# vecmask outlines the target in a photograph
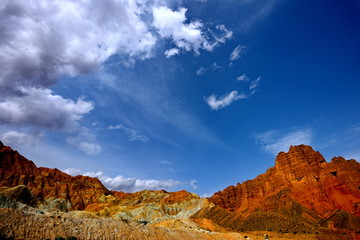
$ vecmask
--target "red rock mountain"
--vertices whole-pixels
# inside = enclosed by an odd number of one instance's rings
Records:
[[[46,204],[63,211],[74,210],[101,211],[105,208],[113,207],[121,204],[129,206],[134,206],[142,204],[157,203],[161,205],[172,205],[190,201],[194,199],[199,199],[198,195],[183,191],[169,193],[165,191],[143,191],[135,193],[127,193],[109,190],[96,178],[78,175],[74,177],[58,170],[41,167],[38,168],[33,162],[25,158],[9,147],[3,145],[0,140],[0,187],[16,187],[20,185],[26,186],[38,200],[38,204]],[[172,215],[180,212],[183,208],[179,207],[174,210],[170,210],[165,213]],[[15,191],[26,191],[22,186]],[[12,189],[12,193],[16,190]]]
[[[101,195],[109,193],[109,192],[98,179],[85,176],[80,176],[73,177],[56,169],[42,168],[44,167],[37,168],[33,162],[21,156],[18,152],[13,150],[9,147],[5,146],[0,141],[0,186],[14,187],[20,185],[25,185],[30,189],[37,199],[59,199],[71,204],[68,209],[79,210],[84,209],[89,204],[96,202]]]
[[[142,219],[148,219],[156,222],[174,219],[191,217],[196,222],[212,222],[218,226],[238,231],[271,231],[295,233],[300,231],[305,233],[327,231],[349,231],[353,233],[360,232],[360,164],[354,160],[346,160],[341,157],[335,157],[328,163],[320,153],[305,145],[291,146],[287,153],[282,152],[277,155],[275,166],[270,168],[264,173],[255,178],[225,189],[216,193],[207,200],[185,191],[170,193],[163,191],[143,191],[136,193],[129,193],[110,191],[96,178],[81,176],[71,176],[56,169],[38,168],[33,162],[28,160],[15,151],[0,142],[0,191],[2,195],[10,197],[18,201],[25,198],[24,203],[31,206],[42,205],[48,205],[64,211],[75,210],[85,210],[94,213],[100,217],[109,217],[126,221],[138,221]]]
[[[276,158],[276,162],[275,166],[268,169],[265,173],[260,175],[254,179],[239,183],[235,186],[230,186],[225,189],[214,194],[209,200],[218,206],[226,210],[233,215],[230,219],[223,218],[217,221],[221,223],[230,225],[229,221],[249,219],[255,221],[257,217],[270,219],[274,218],[273,212],[281,215],[281,217],[302,220],[311,227],[321,226],[326,227],[342,227],[341,224],[348,224],[347,228],[354,230],[360,230],[360,185],[360,164],[354,160],[346,160],[341,157],[335,157],[328,163],[320,153],[305,145],[291,146],[288,152],[280,152]],[[343,217],[343,221],[337,220]]]

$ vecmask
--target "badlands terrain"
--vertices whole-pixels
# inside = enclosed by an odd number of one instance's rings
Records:
[[[279,153],[275,161],[275,165],[254,179],[228,187],[206,199],[186,191],[173,192],[161,191],[142,191],[134,193],[127,193],[109,190],[96,178],[78,175],[74,177],[55,169],[38,167],[31,161],[22,156],[16,151],[0,143],[0,239],[54,239],[60,236],[69,239],[195,239],[250,239],[264,239],[263,235],[268,234],[271,239],[360,239],[360,164],[354,160],[346,160],[341,157],[335,157],[328,163],[319,152],[306,145],[291,146],[288,152]]]

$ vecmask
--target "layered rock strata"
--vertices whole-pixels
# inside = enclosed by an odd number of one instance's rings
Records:
[[[243,220],[254,214],[265,218],[266,213],[272,212],[277,213],[279,218],[299,220],[308,225],[304,227],[305,231],[318,226],[327,227],[333,223],[327,221],[339,211],[343,211],[359,221],[357,225],[359,229],[351,229],[354,230],[360,230],[359,212],[360,200],[360,164],[354,160],[346,160],[341,157],[335,157],[328,163],[320,153],[305,145],[291,146],[287,153],[283,152],[279,153],[277,157],[275,166],[268,169],[266,173],[260,175],[254,179],[239,183],[235,186],[230,186],[225,189],[214,194],[209,200],[217,206],[227,210],[227,212],[232,214],[232,218]]]

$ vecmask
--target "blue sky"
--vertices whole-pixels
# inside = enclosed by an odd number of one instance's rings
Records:
[[[206,196],[233,184],[254,178],[273,165],[276,154],[296,144],[309,144],[322,153],[328,161],[335,155],[360,160],[360,29],[360,4],[356,1],[286,1],[282,0],[172,1],[124,0],[90,1],[3,1],[0,5],[0,31],[2,38],[0,50],[0,139],[17,150],[40,166],[58,168],[71,174],[83,174],[99,177],[107,187],[115,190],[134,191],[145,189],[165,189],[172,191],[183,189]]]

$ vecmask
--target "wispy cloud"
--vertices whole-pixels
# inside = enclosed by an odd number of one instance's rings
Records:
[[[195,190],[198,188],[197,183],[199,182],[196,180],[191,180],[190,182],[190,186]]]
[[[66,138],[66,142],[72,146],[77,148],[83,152],[89,155],[95,155],[101,152],[102,150],[101,146],[97,143],[95,134],[90,133],[88,129],[83,127],[77,133],[77,135],[69,137]]]
[[[215,95],[211,95],[205,99],[205,100],[212,110],[218,110],[225,107],[229,105],[233,102],[237,100],[244,99],[248,97],[244,94],[240,93],[240,94],[236,91],[235,90],[221,97],[216,97]]]
[[[354,159],[358,161],[359,163],[360,161],[360,152],[348,152],[350,153],[346,153],[344,156],[345,159]]]
[[[239,81],[246,81],[244,82],[249,81],[249,78],[245,75],[247,74],[243,74],[239,76],[239,78],[238,76],[236,80]]]
[[[163,189],[166,190],[170,188],[175,187],[181,184],[181,182],[176,180],[167,180],[145,179],[140,179],[135,177],[131,178],[124,177],[123,175],[119,175],[115,177],[110,177],[106,175],[101,171],[97,172],[89,172],[83,173],[80,169],[71,168],[63,171],[71,175],[77,175],[81,174],[86,176],[95,177],[99,179],[106,187],[112,190],[128,192],[135,192],[143,190],[159,190]]]
[[[172,166],[175,164],[173,162],[165,160],[161,160],[160,163],[164,165]]]
[[[238,45],[232,52],[230,55],[230,61],[234,61],[240,58],[241,54],[244,53],[245,49],[246,51],[246,47],[241,45]]]
[[[261,79],[261,77],[258,77],[258,78],[250,83],[249,89],[253,91],[257,88]]]
[[[81,175],[83,173],[80,169],[74,168],[67,168],[69,169],[64,169],[66,170],[62,171],[70,175],[74,176]]]
[[[214,62],[212,67],[214,70],[221,69],[223,68],[215,62]]]
[[[196,71],[196,75],[202,75],[206,72],[206,68],[202,67],[201,67]]]
[[[140,141],[145,142],[145,143],[149,141],[149,138],[144,135],[140,134],[135,130],[124,126],[120,124],[118,124],[114,126],[109,126],[108,129],[111,130],[118,130],[118,129],[122,130],[128,135],[129,141]]]
[[[167,58],[169,58],[173,56],[178,55],[180,52],[181,51],[177,48],[172,48],[170,49],[165,51],[164,53]]]
[[[303,144],[310,145],[312,144],[313,136],[311,129],[299,129],[284,133],[274,130],[261,133],[254,134],[256,141],[260,144],[262,149],[267,152],[273,155],[277,155],[280,151],[287,151],[290,145],[296,145]]]
[[[210,193],[205,193],[203,194],[199,197],[204,198],[208,198],[214,195]]]

